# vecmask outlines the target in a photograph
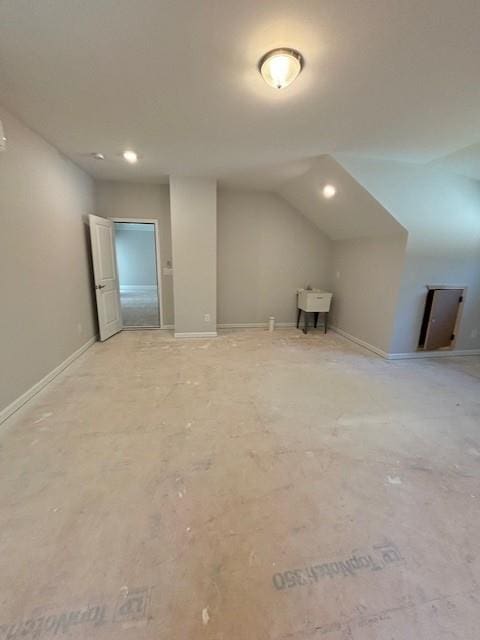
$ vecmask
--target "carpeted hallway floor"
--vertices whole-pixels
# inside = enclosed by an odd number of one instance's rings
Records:
[[[156,286],[122,286],[120,289],[120,297],[123,323],[125,327],[133,327],[137,326],[144,327],[156,327],[160,326],[160,319],[158,299],[158,291]]]

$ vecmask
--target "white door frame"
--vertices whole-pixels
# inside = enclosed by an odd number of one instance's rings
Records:
[[[157,290],[159,310],[160,326],[160,330],[164,325],[164,316],[162,292],[162,269],[160,245],[159,230],[159,220],[157,219],[133,218],[111,217],[108,219],[115,223],[129,223],[150,224],[154,224],[155,236],[156,265],[157,267]],[[138,327],[138,329],[146,329],[155,328],[157,327]]]

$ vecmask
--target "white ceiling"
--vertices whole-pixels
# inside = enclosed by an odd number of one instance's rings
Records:
[[[258,170],[294,163],[325,153],[348,152],[426,163],[480,141],[480,4],[479,0],[275,0],[21,0],[0,0],[0,102],[88,171],[101,178],[160,181],[171,173],[212,176],[229,181],[242,174],[253,179]],[[296,83],[279,93],[266,85],[255,68],[262,53],[278,45],[296,47],[305,55],[306,66]],[[118,156],[125,147],[135,148],[143,157],[137,166],[129,166]],[[108,159],[101,163],[87,157],[93,150],[105,153]]]

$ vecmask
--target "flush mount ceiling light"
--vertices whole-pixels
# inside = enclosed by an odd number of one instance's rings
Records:
[[[332,198],[336,193],[336,189],[333,185],[329,184],[325,185],[322,191],[324,197],[328,199]]]
[[[138,156],[136,152],[132,150],[127,150],[122,153],[123,157],[128,163],[133,164],[137,163],[138,160]]]
[[[261,74],[267,84],[276,89],[283,89],[292,83],[300,73],[304,65],[304,60],[302,55],[296,50],[288,48],[278,48],[268,52],[260,59],[258,67]]]
[[[97,152],[95,152],[91,154],[91,156],[92,158],[98,160],[105,160],[105,157],[103,153]]]

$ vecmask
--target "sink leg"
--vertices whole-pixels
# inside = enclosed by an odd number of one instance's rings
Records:
[[[329,313],[327,312],[325,312],[324,317],[324,331],[325,335],[327,333],[328,319]]]
[[[306,311],[304,311],[304,326],[303,333],[306,334],[307,334],[308,328],[308,312]]]
[[[297,310],[297,324],[296,326],[298,330],[299,326],[301,315],[301,310],[299,307]]]
[[[319,313],[320,312],[315,312],[314,315],[314,328],[317,328]]]

